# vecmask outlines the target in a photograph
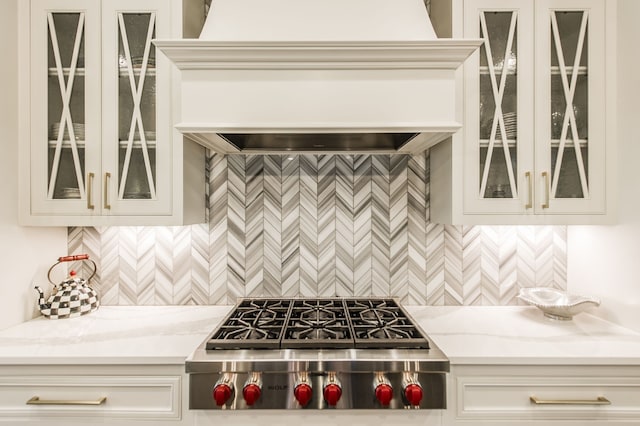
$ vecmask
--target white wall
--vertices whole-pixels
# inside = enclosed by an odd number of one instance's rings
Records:
[[[640,331],[640,174],[640,127],[640,46],[638,42],[640,38],[640,0],[618,0],[617,51],[618,102],[617,106],[618,120],[617,136],[618,148],[618,190],[619,216],[618,225],[602,227],[568,227],[568,290],[598,296],[602,301],[601,307],[595,310],[596,314]]]
[[[48,289],[46,275],[48,267],[54,263],[57,257],[66,254],[67,247],[66,228],[26,228],[18,225],[18,211],[17,207],[18,195],[18,93],[17,89],[18,73],[17,57],[18,53],[17,36],[17,5],[19,0],[0,0],[0,56],[2,63],[0,71],[0,192],[2,199],[0,206],[0,270],[2,274],[0,281],[1,308],[0,313],[0,329],[4,328],[31,318],[35,315],[36,292],[32,289],[34,282]]]

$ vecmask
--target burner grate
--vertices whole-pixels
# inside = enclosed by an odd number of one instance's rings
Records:
[[[365,300],[345,300],[353,327],[356,348],[429,348],[427,340],[402,309],[393,299],[369,299]]]
[[[287,300],[254,299],[242,300],[228,318],[207,343],[206,350],[221,349],[238,349],[250,347],[279,348],[284,324],[287,318],[291,301]]]
[[[371,349],[384,348],[429,349],[428,340],[394,299],[350,299],[323,298],[319,299],[243,299],[206,343],[206,350],[225,349],[281,349],[294,348],[323,349],[366,348]]]
[[[338,299],[321,299],[317,300],[298,300],[294,301],[282,341],[282,348],[349,348],[353,347],[353,340],[349,324],[342,301]]]

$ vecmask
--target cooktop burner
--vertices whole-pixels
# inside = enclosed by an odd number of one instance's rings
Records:
[[[365,348],[370,349],[383,348],[428,349],[429,345],[424,333],[416,326],[408,315],[394,299],[349,299],[321,298],[319,299],[242,299],[206,343],[206,350],[225,349],[282,349],[305,348],[313,349],[332,348],[338,349],[351,348]]]

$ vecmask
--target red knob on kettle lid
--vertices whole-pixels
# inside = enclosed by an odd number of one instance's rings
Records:
[[[420,385],[416,384],[410,384],[405,387],[404,391],[407,402],[411,405],[415,406],[419,405],[422,399],[423,395],[423,391]]]
[[[231,396],[232,392],[231,387],[226,384],[219,384],[214,387],[213,393],[213,397],[216,403],[216,405],[221,406],[227,402]]]
[[[294,396],[298,402],[301,406],[305,406],[309,403],[312,398],[312,389],[310,385],[305,383],[301,383],[295,387],[294,392]]]
[[[73,277],[78,273],[74,270],[71,270],[69,273],[70,276]]]
[[[338,384],[332,383],[334,384],[328,384],[324,389],[323,394],[324,398],[328,405],[332,406],[336,405],[340,398],[342,393],[341,388]]]

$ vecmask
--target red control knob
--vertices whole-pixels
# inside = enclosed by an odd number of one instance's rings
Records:
[[[243,397],[247,405],[251,406],[260,398],[261,394],[261,389],[259,385],[251,383],[246,385],[243,389]]]
[[[228,401],[232,394],[232,390],[230,386],[226,384],[222,383],[215,386],[213,393],[213,397],[217,405],[220,406],[224,405]]]
[[[385,406],[389,405],[392,399],[393,395],[393,388],[388,384],[384,383],[378,385],[375,389],[375,396],[381,405]]]
[[[325,386],[323,393],[324,398],[328,405],[335,406],[339,400],[341,396],[342,392],[341,388],[338,384],[332,383]]]
[[[404,392],[407,402],[411,405],[415,406],[419,405],[422,399],[423,395],[423,391],[420,385],[416,384],[410,384],[405,387]]]
[[[294,392],[294,396],[300,405],[301,406],[305,406],[309,403],[312,398],[312,389],[310,385],[305,383],[301,383],[295,387]]]

